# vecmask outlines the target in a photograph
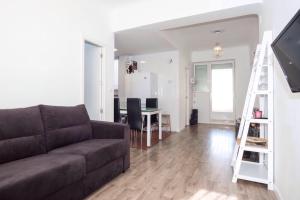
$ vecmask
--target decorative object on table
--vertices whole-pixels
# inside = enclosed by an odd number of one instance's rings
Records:
[[[137,61],[129,60],[128,60],[126,64],[126,70],[127,74],[131,74],[135,72],[135,70],[136,72],[138,68],[137,67]]]

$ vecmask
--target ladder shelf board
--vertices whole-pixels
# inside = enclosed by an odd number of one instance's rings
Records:
[[[257,119],[254,118],[249,120],[250,122],[251,123],[268,124],[269,122],[270,121],[266,118],[258,119]]]
[[[269,90],[258,90],[254,92],[256,93],[254,94],[261,95],[267,95],[271,93]]]
[[[246,142],[246,144],[244,148],[244,151],[258,152],[261,153],[269,153],[268,147],[267,144],[268,143],[258,144],[247,142]],[[240,140],[238,137],[237,142],[237,144],[240,145],[241,138]]]
[[[268,182],[268,172],[267,167],[263,164],[246,161],[242,161],[241,163],[240,172],[238,175],[238,178],[241,179],[247,180],[260,183],[264,183],[267,184]]]
[[[265,145],[252,145],[246,144],[244,148],[245,151],[248,151],[262,153],[269,153],[268,147]]]

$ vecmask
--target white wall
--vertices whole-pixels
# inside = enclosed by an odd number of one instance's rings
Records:
[[[300,167],[300,151],[299,147],[300,139],[300,93],[292,93],[276,59],[275,59],[274,82],[274,121],[275,125],[274,129],[275,139],[274,149],[275,155],[275,187],[276,191],[281,197],[281,199],[288,200],[296,200],[300,199],[300,192],[299,188],[300,182],[300,175],[299,171]],[[297,11],[300,7],[300,0],[294,0],[285,1],[281,0],[265,0],[262,10],[261,19],[261,36],[263,30],[272,29],[274,38],[275,38]]]
[[[173,131],[180,131],[182,128],[180,122],[180,117],[179,104],[180,100],[179,93],[179,51],[171,51],[169,52],[165,52],[150,54],[131,56],[131,59],[138,61],[138,70],[142,72],[150,72],[158,74],[158,91],[159,107],[162,108],[163,112],[171,115],[171,123]],[[120,98],[125,98],[126,96],[125,90],[126,82],[124,78],[125,70],[125,63],[128,57],[124,56],[119,58],[120,64],[120,76],[119,82]],[[147,62],[141,65],[140,61],[144,61]],[[172,63],[170,63],[170,59],[172,59]]]
[[[215,58],[211,49],[204,51],[196,51],[192,52],[191,58],[193,63],[198,62],[202,62],[222,60],[235,60],[235,100],[235,104],[236,118],[241,117],[248,86],[251,73],[250,59],[249,46],[237,46],[239,47],[224,48],[223,55],[219,58]],[[201,96],[202,99],[204,99],[199,108],[199,123],[211,123],[209,116],[210,109],[209,108],[210,104],[209,95],[207,97]]]
[[[2,0],[0,8],[0,22],[1,26],[0,37],[0,89],[1,93],[0,108],[10,108],[35,105],[40,104],[71,105],[83,103],[83,72],[82,68],[83,64],[83,40],[84,38],[101,45],[105,48],[105,86],[107,95],[105,105],[106,120],[113,120],[113,93],[112,89],[113,79],[113,48],[114,44],[113,35],[108,16],[108,10],[96,0],[91,0],[87,1],[83,0],[25,0]]]

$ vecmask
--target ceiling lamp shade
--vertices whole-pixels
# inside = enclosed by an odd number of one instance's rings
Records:
[[[216,44],[213,49],[214,54],[216,57],[220,57],[222,54],[223,50],[219,43],[216,43]]]

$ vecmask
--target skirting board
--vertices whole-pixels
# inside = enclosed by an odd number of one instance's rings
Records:
[[[274,190],[273,190],[277,199],[280,200],[284,200],[277,186],[274,184]]]

